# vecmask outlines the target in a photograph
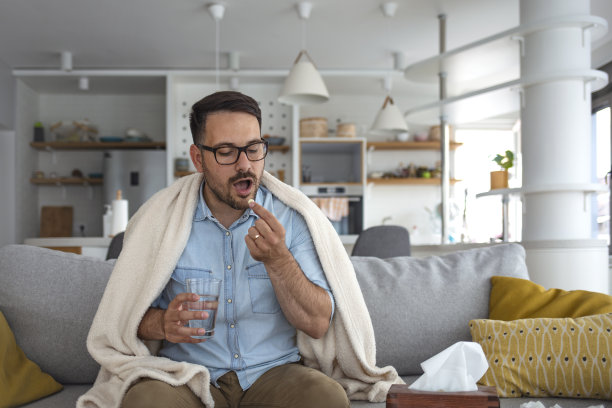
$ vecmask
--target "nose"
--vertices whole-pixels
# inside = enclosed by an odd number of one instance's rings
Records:
[[[250,169],[251,167],[251,161],[249,160],[245,151],[239,151],[238,155],[238,159],[235,165],[238,170],[240,170],[245,171]]]

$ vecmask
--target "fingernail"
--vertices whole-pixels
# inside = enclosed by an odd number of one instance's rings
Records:
[[[206,312],[202,312],[201,315],[202,318],[206,318],[207,313]]]
[[[205,330],[203,329],[199,329],[198,332],[199,335],[201,335],[205,334]]]

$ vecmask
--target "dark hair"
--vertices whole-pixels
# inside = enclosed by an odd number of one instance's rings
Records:
[[[190,126],[194,145],[200,143],[203,136],[205,135],[206,121],[208,114],[216,112],[226,111],[231,112],[243,112],[253,115],[258,121],[261,132],[261,111],[256,101],[252,98],[239,92],[233,91],[221,91],[209,95],[194,104],[192,107],[190,115]]]

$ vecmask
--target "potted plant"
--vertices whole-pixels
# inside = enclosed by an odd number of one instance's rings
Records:
[[[497,154],[493,161],[497,163],[501,168],[503,170],[496,171],[492,171],[490,176],[491,184],[491,190],[508,188],[508,169],[512,167],[514,163],[514,155],[512,151],[506,150],[504,154]]]

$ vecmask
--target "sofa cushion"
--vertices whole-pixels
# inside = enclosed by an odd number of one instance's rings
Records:
[[[524,248],[517,244],[504,244],[452,253],[447,255],[423,258],[405,257],[382,259],[370,257],[352,257],[353,265],[372,320],[376,339],[377,361],[378,366],[394,365],[400,375],[415,375],[423,373],[419,364],[458,341],[471,341],[468,322],[473,319],[488,317],[490,282],[491,276],[498,275],[528,278]]]
[[[549,397],[595,398],[612,399],[612,313],[574,318],[540,318],[506,321],[482,319],[470,321],[470,327],[473,339],[481,345],[489,363],[489,368],[479,383],[486,385],[495,385],[498,390],[498,395],[504,397]]]
[[[21,349],[17,345],[13,334],[2,312],[0,310],[0,408],[16,406],[33,401],[57,392],[62,389],[62,385],[56,382],[50,375],[43,372],[40,369],[35,363],[28,359]]]
[[[542,286],[528,280],[497,276],[490,279],[492,284],[489,309],[489,319],[506,321],[526,318],[547,317],[551,318],[560,317],[578,317],[612,312],[612,296],[601,293],[582,290],[567,291],[560,289],[546,289]]]
[[[99,367],[86,350],[86,337],[112,269],[114,262],[104,261],[94,258],[37,247],[22,245],[10,245],[0,248],[0,309],[4,314],[15,335],[18,344],[27,356],[58,381],[64,384],[92,383],[96,378]]]

